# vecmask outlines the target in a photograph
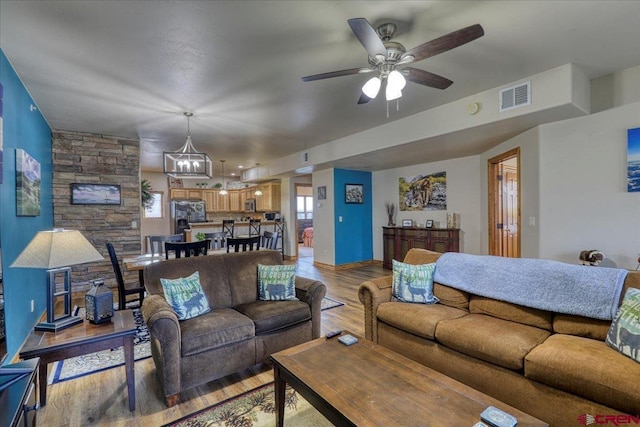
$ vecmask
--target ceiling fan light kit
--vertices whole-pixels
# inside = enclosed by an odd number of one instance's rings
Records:
[[[396,100],[402,96],[402,90],[406,84],[406,80],[425,86],[444,90],[454,82],[441,76],[419,69],[407,65],[442,53],[472,41],[484,35],[484,30],[479,23],[450,33],[420,45],[407,51],[403,45],[391,40],[396,31],[396,25],[392,23],[385,23],[374,29],[365,18],[354,18],[348,20],[349,27],[368,53],[369,67],[354,68],[302,77],[303,82],[319,80],[348,75],[368,73],[377,73],[377,76],[370,79],[363,85],[358,104],[365,104],[376,98],[379,92],[383,80],[386,80],[386,101]]]
[[[188,127],[186,140],[182,148],[174,152],[163,152],[163,170],[165,174],[174,178],[190,179],[207,178],[212,178],[212,160],[206,153],[198,152],[192,143],[190,131],[190,119],[194,114],[186,111],[184,114],[187,119]]]

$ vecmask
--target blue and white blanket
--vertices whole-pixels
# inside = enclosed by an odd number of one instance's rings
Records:
[[[445,253],[437,259],[434,281],[442,284],[478,295],[509,302],[524,306],[560,313],[578,315],[597,319],[612,320],[616,313],[624,281],[628,272],[620,269],[574,265],[548,260],[520,258],[506,258],[494,256],[483,256],[458,253]]]

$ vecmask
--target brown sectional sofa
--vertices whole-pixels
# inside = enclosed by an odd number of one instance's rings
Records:
[[[142,314],[150,332],[152,355],[168,407],[179,402],[179,392],[252,366],[268,359],[270,354],[319,337],[321,329],[321,303],[326,291],[325,285],[318,281],[299,277],[295,279],[297,301],[258,301],[257,265],[282,265],[282,254],[278,251],[255,251],[184,258],[154,263],[144,268],[144,282],[148,295],[142,304]],[[199,270],[201,284],[212,311],[190,319],[180,321],[164,296],[160,278],[173,279],[188,276]]]
[[[361,283],[359,297],[364,306],[366,338],[391,349],[547,422],[552,426],[562,427],[585,425],[577,420],[580,415],[588,414],[605,423],[607,415],[629,415],[640,421],[640,364],[609,347],[604,342],[611,322],[529,308],[472,294],[434,282],[434,293],[441,303],[428,305],[392,301],[392,278],[390,276]],[[435,262],[441,254],[420,249],[412,249],[406,256],[404,263],[422,264]],[[630,272],[626,278],[621,295],[630,287],[640,288],[640,272]]]

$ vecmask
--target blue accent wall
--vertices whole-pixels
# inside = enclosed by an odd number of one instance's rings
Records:
[[[334,203],[335,245],[335,265],[345,264],[373,260],[372,225],[372,174],[367,172],[339,169],[334,169],[334,189],[335,199]],[[364,196],[363,204],[345,204],[345,184],[363,184]],[[342,222],[338,221],[342,216]]]
[[[28,269],[18,269],[9,267],[38,231],[53,228],[52,169],[52,146],[51,129],[38,109],[32,111],[31,106],[36,105],[1,49],[0,51],[0,83],[3,87],[3,182],[0,186],[0,246],[2,250],[2,263],[7,339],[8,356],[4,363],[9,362],[18,351],[40,316],[46,308],[46,270]],[[36,217],[16,217],[15,160],[17,147],[23,149],[41,164],[41,215]],[[31,313],[31,300],[35,301],[35,310]]]

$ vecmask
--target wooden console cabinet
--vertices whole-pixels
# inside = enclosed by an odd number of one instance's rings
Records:
[[[6,388],[0,391],[0,427],[23,427],[36,425],[36,412],[38,408],[37,401],[37,375],[39,363],[39,358],[0,367],[0,375],[4,375],[14,377],[12,372],[25,370],[29,372],[18,380],[11,384]]]
[[[439,252],[459,252],[459,229],[430,229],[411,227],[385,227],[383,229],[383,268],[392,269],[392,260],[403,261],[410,248],[419,248]]]

